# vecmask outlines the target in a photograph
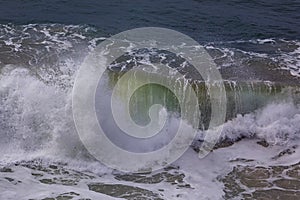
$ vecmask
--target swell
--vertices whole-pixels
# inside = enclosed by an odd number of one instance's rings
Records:
[[[84,160],[93,160],[80,142],[72,119],[71,98],[72,87],[76,71],[87,53],[93,49],[97,43],[104,39],[100,31],[87,26],[70,26],[55,24],[47,24],[43,25],[31,24],[22,26],[10,25],[1,25],[0,50],[0,67],[1,71],[0,78],[0,133],[1,139],[0,144],[1,162],[6,163],[38,157],[45,158]],[[224,125],[222,141],[228,138],[235,140],[241,137],[257,137],[265,140],[272,144],[284,144],[289,143],[299,138],[299,72],[299,42],[277,39],[257,40],[247,41],[233,41],[218,43],[212,42],[204,45],[219,67],[224,78],[228,102],[227,121]],[[137,64],[142,63],[160,62],[166,63],[171,67],[180,67],[180,62],[174,64],[172,55],[168,57],[164,52],[157,52],[150,50],[127,55],[125,65],[122,60],[110,66],[112,82],[116,80],[119,72],[130,67],[134,59]],[[209,109],[206,97],[206,90],[200,80],[196,83],[200,100],[203,104],[204,118],[209,121]],[[199,130],[199,139],[205,133]],[[182,87],[182,95],[186,95]]]

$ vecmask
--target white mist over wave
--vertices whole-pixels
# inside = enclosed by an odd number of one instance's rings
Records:
[[[282,103],[271,103],[266,106],[251,113],[243,116],[239,114],[237,117],[227,122],[223,125],[222,136],[223,139],[229,139],[234,140],[240,139],[244,137],[251,138],[255,137],[256,138],[264,140],[270,144],[277,145],[285,145],[290,143],[299,142],[300,134],[300,109],[299,105],[295,105],[290,102],[284,102]]]
[[[71,108],[71,102],[68,91],[62,90],[54,86],[48,85],[30,74],[29,70],[20,68],[16,68],[7,74],[2,74],[0,80],[1,104],[0,112],[1,112],[0,120],[1,128],[1,146],[2,156],[9,157],[5,154],[18,154],[23,152],[26,155],[42,153],[46,156],[53,154],[77,154],[81,145],[77,138],[76,131],[72,121]]]
[[[0,80],[1,108],[0,106],[1,144],[1,162],[7,162],[37,157],[54,158],[60,160],[64,160],[65,158],[79,160],[92,160],[78,138],[72,117],[71,104],[71,90],[65,90],[45,83],[34,76],[32,76],[29,70],[22,68],[16,68],[1,75]],[[280,103],[270,103],[265,107],[248,114],[243,115],[239,115],[235,118],[226,122],[223,126],[223,133],[222,138],[227,139],[236,140],[242,137],[264,139],[269,143],[275,145],[285,145],[299,142],[300,134],[300,107],[290,102],[284,102]],[[171,130],[176,126],[177,120],[175,120],[165,128]],[[149,150],[149,144],[143,147]],[[164,144],[166,140],[160,142]],[[130,146],[130,142],[127,146]]]
[[[7,163],[38,158],[47,159],[47,158],[59,161],[65,161],[70,158],[69,162],[91,158],[79,139],[73,122],[71,106],[71,94],[74,77],[80,63],[87,53],[95,47],[99,41],[104,39],[90,36],[96,31],[91,27],[75,25],[43,24],[11,25],[0,25],[0,40],[3,50],[0,59],[0,123],[1,131],[0,129],[1,142],[0,140],[1,163]]]
[[[71,99],[71,88],[62,88],[52,84],[48,84],[34,76],[28,69],[24,68],[2,69],[0,77],[0,93],[1,97],[0,104],[0,123],[1,129],[0,134],[1,138],[0,145],[0,164],[7,164],[22,161],[28,161],[36,159],[41,159],[45,162],[65,162],[79,170],[84,170],[88,169],[97,172],[105,172],[109,170],[96,161],[87,151],[81,142],[79,138],[73,121]],[[135,140],[130,139],[118,136],[117,138],[112,137],[111,139],[121,142],[120,145],[131,150],[141,152],[145,151],[147,152],[162,147],[169,142],[172,132],[176,132],[179,121],[176,117],[172,117],[165,126],[162,132],[165,132],[169,134],[163,134],[150,142],[145,140],[137,144]],[[120,130],[110,121],[105,123],[109,133],[114,133]],[[103,110],[98,114],[105,115],[111,111]],[[109,102],[109,96],[104,98]]]

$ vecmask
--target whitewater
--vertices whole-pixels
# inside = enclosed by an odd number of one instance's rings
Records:
[[[207,42],[202,44],[217,65],[223,77],[228,101],[226,117],[226,121],[222,126],[221,136],[215,148],[204,158],[199,159],[199,148],[206,134],[213,130],[206,130],[211,108],[205,104],[207,94],[201,80],[197,80],[198,88],[197,93],[203,102],[200,107],[203,111],[203,123],[193,143],[183,156],[169,166],[157,171],[138,174],[123,173],[107,167],[95,159],[86,149],[80,140],[75,127],[72,112],[72,92],[77,70],[84,59],[100,42],[106,39],[95,28],[88,26],[53,24],[29,24],[27,25],[0,25],[0,137],[0,199],[154,199],[248,199],[278,196],[282,199],[297,199],[300,195],[299,191],[300,135],[300,90],[299,86],[300,68],[300,42],[296,40],[289,40],[273,38],[216,42]],[[125,72],[129,68],[155,61],[166,63],[171,67],[179,65],[173,57],[163,52],[146,50],[139,52],[129,52],[120,62],[112,64],[108,69],[107,81],[112,84],[117,80],[120,72]],[[166,127],[166,132],[171,132],[177,128],[177,104],[171,99],[167,104],[172,112],[171,118]],[[169,97],[166,91],[156,88],[147,88],[151,94],[157,93]],[[159,146],[168,142],[169,136],[153,142]],[[253,46],[251,51],[241,49],[241,45]],[[147,106],[136,104],[136,109],[147,109]],[[146,96],[147,101],[150,105],[154,98]],[[142,119],[146,116],[136,114],[136,119]],[[144,147],[147,151],[154,146],[140,145]],[[134,144],[130,143],[128,148],[133,148]],[[182,86],[182,95],[186,95]]]

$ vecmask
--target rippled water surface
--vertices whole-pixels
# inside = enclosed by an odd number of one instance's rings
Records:
[[[0,199],[189,199],[300,199],[300,181],[299,173],[300,151],[299,144],[300,136],[300,1],[296,0],[279,1],[253,0],[188,0],[118,1],[74,0],[70,1],[2,0],[0,6]],[[98,113],[107,130],[113,135],[119,132],[111,121],[108,98],[112,88],[123,74],[133,68],[161,63],[171,68],[184,71],[191,80],[175,83],[174,87],[182,97],[189,96],[185,86],[191,81],[200,103],[201,117],[200,127],[192,146],[179,160],[159,171],[135,174],[118,172],[105,166],[93,158],[81,143],[74,124],[72,113],[72,89],[77,72],[85,57],[101,42],[112,35],[129,29],[150,26],[167,28],[182,32],[191,37],[201,44],[213,59],[224,80],[227,102],[226,121],[219,141],[212,152],[203,159],[199,159],[198,154],[205,134],[214,134],[213,130],[206,131],[211,112],[208,90],[201,80],[183,60],[180,56],[155,49],[145,49],[128,52],[108,67],[103,81],[104,89],[97,93],[96,99],[105,104],[99,106],[107,111]],[[169,91],[157,86],[141,88],[132,101],[132,116],[141,124],[147,124],[148,117],[147,112],[151,104],[163,102],[172,115],[164,131],[170,135],[153,140],[154,144],[142,143],[138,144],[131,140],[115,138],[115,142],[133,151],[148,151],[165,145],[176,128],[179,115],[178,103]],[[132,82],[139,82],[140,78],[132,78]],[[124,86],[124,92],[130,84]]]

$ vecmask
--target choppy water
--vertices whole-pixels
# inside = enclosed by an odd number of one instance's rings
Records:
[[[300,82],[300,2],[296,0],[280,1],[248,1],[244,0],[218,1],[129,1],[50,1],[0,1],[0,195],[1,199],[42,199],[46,198],[67,199],[125,199],[255,199],[264,198],[298,199],[300,187],[299,178]],[[77,71],[85,56],[106,38],[121,31],[144,26],[158,26],[180,31],[190,36],[202,44],[214,60],[223,77],[227,94],[227,117],[221,137],[216,149],[204,159],[198,159],[197,150],[202,140],[210,113],[210,109],[205,88],[201,82],[201,78],[191,76],[194,80],[199,79],[197,90],[203,115],[202,125],[192,147],[172,167],[148,174],[124,174],[105,167],[90,155],[80,141],[73,122],[71,104],[72,88]],[[173,68],[181,68],[180,60],[162,52],[147,49],[139,52],[131,52],[118,62],[110,66],[107,89],[114,84],[120,74],[133,67],[146,63],[161,62]],[[145,112],[151,103],[159,101],[152,97],[156,94],[169,98],[168,92],[157,87],[151,87],[141,91],[142,97],[134,103],[136,119],[148,121]],[[172,99],[165,102],[172,112],[178,112],[177,103]],[[157,147],[166,143],[169,137],[153,141]],[[169,133],[176,127],[176,119],[167,124]],[[136,151],[143,147],[147,149],[153,146],[142,144],[130,149]],[[132,146],[132,141],[123,140],[118,144]],[[186,95],[184,87],[177,86],[182,95]],[[112,126],[108,128],[112,132],[116,131]]]

